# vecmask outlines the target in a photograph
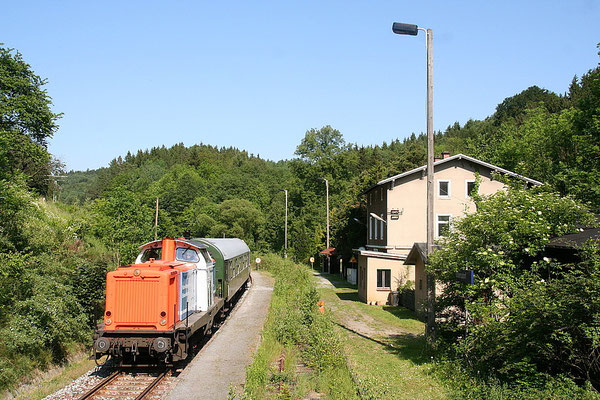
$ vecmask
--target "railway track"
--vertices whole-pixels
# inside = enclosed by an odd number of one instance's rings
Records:
[[[163,369],[156,371],[139,371],[118,369],[78,398],[78,400],[98,399],[107,400],[146,400],[154,398],[161,398],[162,393],[158,393],[158,388],[165,379],[171,375],[172,369]]]

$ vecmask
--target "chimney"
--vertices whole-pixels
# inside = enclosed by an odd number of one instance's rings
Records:
[[[450,152],[443,151],[441,154],[442,155],[442,159],[445,159],[450,157]]]

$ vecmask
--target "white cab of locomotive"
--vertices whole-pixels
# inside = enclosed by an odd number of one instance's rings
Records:
[[[179,320],[183,320],[193,313],[197,311],[198,306],[197,301],[197,283],[199,272],[198,265],[204,257],[199,255],[196,249],[190,247],[177,245],[176,249],[175,258],[178,261],[195,264],[196,267],[180,273],[179,280],[179,301],[180,306],[179,313]]]
[[[215,286],[215,264],[206,249],[200,249],[201,256],[200,260],[197,264],[198,271],[197,278],[197,287],[196,291],[197,295],[197,311],[206,311],[213,306],[216,287]]]

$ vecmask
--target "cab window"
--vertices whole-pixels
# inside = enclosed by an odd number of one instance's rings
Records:
[[[152,258],[156,260],[161,260],[162,248],[149,248],[144,250],[141,256],[141,262],[146,262],[150,260],[150,258]]]
[[[183,247],[178,247],[176,250],[176,258],[177,260],[186,262],[195,263],[199,262],[199,258],[198,254],[195,249]]]
[[[206,249],[202,249],[200,250],[202,254],[202,255],[206,261],[208,263],[212,262],[212,258]]]

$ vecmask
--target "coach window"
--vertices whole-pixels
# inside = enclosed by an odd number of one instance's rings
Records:
[[[377,272],[377,289],[390,289],[391,285],[391,270],[389,269],[378,269]]]
[[[192,263],[196,263],[200,261],[198,254],[194,249],[190,248],[182,247],[178,247],[176,250],[176,259],[180,261],[188,262]]]

